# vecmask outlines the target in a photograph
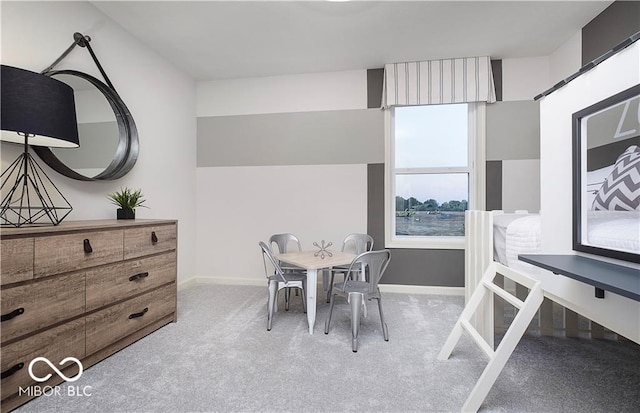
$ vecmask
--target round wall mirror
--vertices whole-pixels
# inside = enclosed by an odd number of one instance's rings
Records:
[[[131,170],[137,159],[139,147],[137,130],[133,119],[125,104],[114,90],[101,81],[86,73],[70,70],[62,70],[46,73],[70,86],[74,89],[80,148],[50,148],[37,146],[32,148],[51,168],[70,178],[87,181],[102,180],[114,180],[123,176]]]

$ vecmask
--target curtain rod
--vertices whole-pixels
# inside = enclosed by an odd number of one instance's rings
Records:
[[[640,39],[640,31],[627,38],[607,52],[583,66],[579,70],[579,71],[562,80],[547,90],[534,97],[535,102],[536,101],[550,94],[559,89],[581,75],[592,69],[603,61],[616,54],[620,51],[626,48]]]

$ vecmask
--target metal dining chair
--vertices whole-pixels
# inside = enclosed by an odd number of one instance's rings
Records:
[[[332,289],[328,319],[325,324],[325,334],[329,334],[329,329],[336,297],[338,296],[346,298],[350,305],[352,334],[352,351],[357,353],[358,343],[358,336],[362,307],[365,300],[377,299],[384,340],[388,342],[388,328],[385,321],[381,301],[381,295],[378,284],[390,261],[390,250],[381,250],[362,253],[355,258],[350,265],[344,282],[335,284]],[[358,280],[358,271],[364,263],[367,269],[365,281]]]
[[[270,247],[273,247],[274,243],[278,248],[278,253],[284,253],[288,252],[290,244],[294,244],[297,248],[298,252],[302,250],[300,240],[293,234],[289,233],[273,234],[269,240]]]
[[[277,300],[278,292],[283,289],[297,288],[302,290],[302,296],[304,312],[306,313],[306,287],[307,279],[306,274],[292,272],[288,273],[284,272],[279,263],[274,257],[269,247],[263,241],[258,242],[262,252],[265,274],[268,281],[268,294],[267,311],[268,315],[267,324],[267,330],[270,331],[271,329],[274,311],[277,305]],[[273,267],[273,271],[269,270],[267,262]]]
[[[274,251],[273,247],[276,246],[278,253],[286,253],[291,251],[290,246],[293,245],[293,249],[297,247],[297,251],[302,251],[301,243],[295,235],[290,233],[273,234],[269,240],[269,246],[272,252]],[[286,263],[279,262],[280,266],[285,273],[299,273],[306,274],[305,270],[299,267]],[[289,305],[291,290],[287,288],[285,295],[285,310],[289,310]],[[296,295],[298,295],[298,290],[296,290]]]
[[[352,252],[358,255],[373,249],[374,241],[373,237],[367,234],[351,233],[344,238],[341,251],[344,252]],[[323,273],[323,285],[324,289],[327,293],[326,298],[326,303],[330,302],[332,287],[334,283],[335,274],[341,274],[346,276],[349,266],[335,266]],[[327,286],[327,275],[330,275],[330,280]]]

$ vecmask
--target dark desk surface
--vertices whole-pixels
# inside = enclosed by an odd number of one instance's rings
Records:
[[[518,258],[522,261],[591,285],[598,288],[630,298],[636,301],[640,301],[640,270],[578,255],[555,255],[533,254],[521,254]]]

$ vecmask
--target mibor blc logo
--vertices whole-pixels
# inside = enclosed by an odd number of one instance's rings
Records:
[[[41,361],[47,364],[56,374],[67,382],[74,382],[80,378],[83,372],[83,365],[77,358],[73,357],[68,357],[62,360],[59,364],[62,366],[68,362],[71,361],[77,364],[79,369],[78,373],[75,377],[70,378],[66,376],[48,359],[44,357],[36,357],[29,363],[28,370],[29,374],[34,381],[39,382],[45,382],[53,375],[50,373],[41,378],[36,376],[33,372],[33,368],[34,364]]]
[[[68,357],[62,360],[59,364],[59,368],[47,358],[43,357],[36,357],[29,363],[28,372],[31,378],[38,383],[42,383],[50,379],[53,375],[51,372],[42,377],[37,376],[33,370],[35,363],[46,363],[60,378],[69,383],[77,381],[83,375],[83,365],[76,357]],[[44,386],[34,385],[26,388],[19,387],[19,395],[25,394],[31,396],[60,396],[64,395],[69,396],[91,396],[91,386],[67,386],[65,394],[59,386]],[[68,377],[60,370],[70,363],[75,363],[78,367],[78,373],[72,377]]]

